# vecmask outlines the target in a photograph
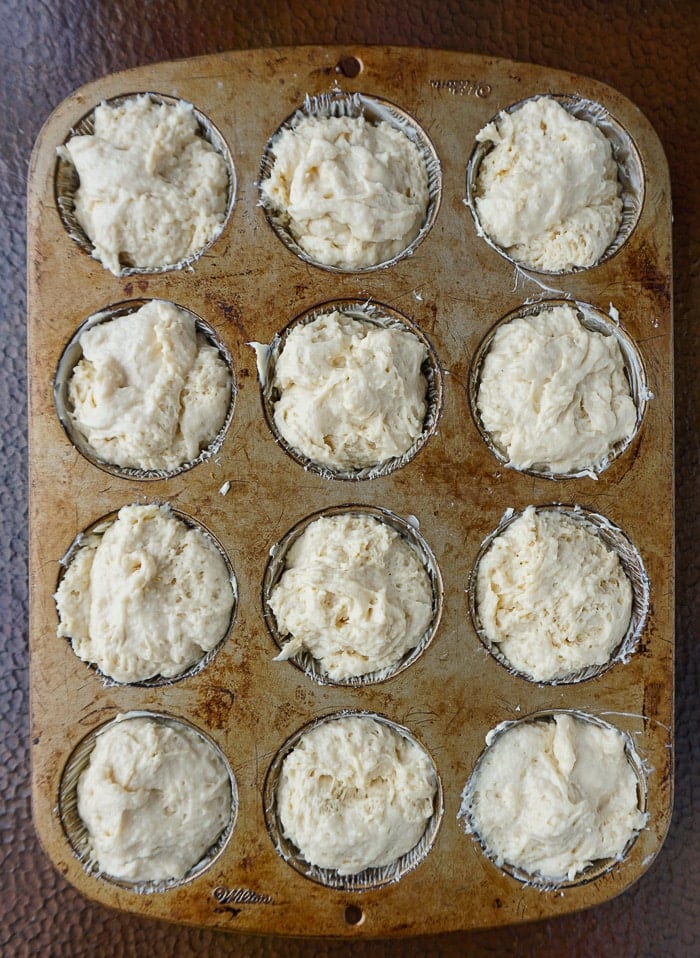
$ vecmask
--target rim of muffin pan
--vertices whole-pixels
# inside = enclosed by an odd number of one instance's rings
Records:
[[[633,138],[623,125],[602,104],[575,94],[553,93],[538,93],[518,101],[498,111],[484,126],[497,121],[502,113],[514,113],[528,102],[544,98],[554,100],[575,118],[590,122],[599,129],[611,144],[613,158],[617,165],[623,207],[621,221],[617,234],[599,259],[589,266],[558,270],[548,270],[528,265],[514,258],[501,246],[487,235],[481,224],[476,206],[478,174],[481,162],[495,144],[488,142],[476,142],[469,157],[466,170],[466,203],[471,213],[477,233],[488,245],[519,270],[528,273],[547,275],[568,275],[588,271],[607,262],[625,246],[635,230],[644,204],[646,188],[646,175],[639,151]]]
[[[198,125],[198,134],[212,146],[224,159],[227,171],[228,187],[224,217],[219,227],[208,243],[179,261],[156,266],[140,266],[128,263],[122,265],[119,276],[124,277],[135,275],[156,274],[186,269],[194,264],[219,240],[227,225],[236,202],[237,182],[235,165],[228,145],[222,133],[209,117],[187,99],[146,90],[120,94],[103,100],[94,106],[72,126],[63,142],[64,147],[73,136],[94,134],[94,112],[100,105],[116,106],[141,96],[148,96],[154,104],[174,105],[181,102],[191,106]],[[73,242],[102,268],[107,268],[93,255],[95,246],[75,217],[75,194],[79,186],[79,178],[73,163],[59,153],[56,162],[54,178],[54,197],[57,210],[64,229]]]
[[[406,651],[397,662],[378,670],[342,679],[332,679],[322,668],[320,663],[306,650],[284,661],[290,663],[318,685],[358,688],[383,682],[403,672],[415,663],[432,643],[441,621],[444,598],[444,589],[441,573],[434,553],[420,532],[417,520],[405,519],[387,509],[357,504],[345,504],[319,510],[296,523],[271,549],[262,584],[262,601],[263,617],[269,633],[279,651],[283,650],[289,635],[280,634],[274,614],[269,605],[269,597],[285,571],[288,551],[314,521],[320,518],[342,515],[366,515],[376,519],[397,531],[416,553],[429,576],[432,595],[432,617],[429,625],[414,647]],[[272,663],[283,667],[284,662]]]
[[[407,728],[377,712],[357,709],[342,709],[316,718],[300,727],[283,743],[268,768],[263,788],[263,812],[268,833],[277,852],[284,861],[300,875],[327,888],[351,892],[372,891],[397,882],[423,862],[432,849],[441,826],[444,815],[444,792],[437,765],[426,746]],[[436,783],[433,812],[418,843],[394,862],[385,866],[369,868],[352,875],[339,875],[337,870],[313,865],[306,861],[297,847],[288,839],[284,837],[282,825],[277,812],[276,791],[283,762],[305,734],[327,722],[354,717],[374,719],[416,745],[430,760]]]
[[[346,274],[362,274],[390,267],[412,255],[431,230],[436,220],[441,203],[443,186],[440,160],[434,145],[423,126],[409,113],[396,104],[383,98],[358,92],[349,93],[338,90],[317,95],[306,94],[302,105],[282,121],[266,143],[261,160],[258,175],[259,201],[269,225],[284,246],[304,262],[328,272]],[[416,145],[425,165],[428,177],[428,203],[424,221],[416,237],[399,253],[379,263],[363,266],[340,266],[321,263],[304,250],[291,235],[284,214],[270,209],[261,191],[261,183],[270,176],[274,163],[274,142],[283,131],[294,128],[300,120],[310,117],[344,117],[357,118],[361,116],[376,124],[383,120],[402,132]]]
[[[431,342],[418,325],[396,309],[370,299],[362,300],[352,298],[334,300],[312,307],[291,320],[264,349],[264,356],[257,355],[263,413],[273,437],[286,454],[306,470],[327,479],[359,481],[385,477],[402,468],[414,459],[436,431],[443,407],[443,372],[436,352]],[[422,431],[405,453],[359,469],[346,469],[333,467],[314,461],[290,444],[281,434],[274,421],[274,407],[280,394],[273,385],[276,363],[292,330],[336,311],[355,319],[382,328],[393,328],[412,334],[426,347],[428,355],[421,368],[427,382],[426,403],[427,408]]]
[[[480,563],[495,541],[511,524],[522,516],[524,511],[507,510],[498,525],[483,541],[479,549],[469,576],[467,592],[470,618],[474,629],[482,645],[497,662],[511,674],[533,685],[544,686],[574,685],[601,676],[618,663],[626,663],[638,649],[640,639],[644,630],[649,609],[650,593],[649,579],[640,554],[625,532],[602,514],[576,504],[549,503],[535,506],[535,512],[551,512],[565,515],[598,536],[601,541],[618,556],[625,574],[632,588],[632,610],[625,634],[606,662],[600,665],[593,665],[546,680],[536,679],[515,667],[488,635],[482,625],[477,606],[477,580]]]
[[[128,480],[145,481],[169,479],[186,472],[203,462],[208,461],[220,451],[233,419],[237,395],[237,384],[232,356],[226,344],[213,327],[190,309],[168,300],[148,299],[144,298],[118,302],[90,315],[78,328],[66,344],[61,354],[53,382],[53,393],[55,409],[60,423],[69,440],[79,453],[93,465],[111,475]],[[102,459],[92,447],[72,420],[70,403],[68,397],[68,388],[74,369],[83,356],[79,340],[82,334],[95,326],[136,312],[149,302],[166,302],[191,316],[195,323],[196,331],[204,336],[210,345],[214,347],[227,365],[231,379],[231,394],[227,414],[219,430],[208,445],[200,451],[198,456],[169,470],[145,469],[117,465]]]
[[[649,400],[653,397],[649,389],[645,365],[635,342],[615,317],[592,305],[578,300],[563,298],[549,298],[522,305],[507,313],[492,326],[479,344],[470,364],[467,386],[468,402],[473,420],[482,439],[496,459],[505,467],[522,474],[556,481],[588,477],[595,479],[602,473],[630,447],[638,434],[644,418]],[[511,467],[506,450],[500,446],[484,425],[478,407],[478,399],[483,365],[497,332],[511,321],[522,318],[534,317],[561,305],[574,308],[581,325],[590,331],[613,337],[616,341],[622,357],[625,375],[636,410],[635,426],[630,434],[617,441],[606,454],[587,466],[564,472],[554,472],[548,466],[535,464],[526,468]]]
[[[75,745],[65,764],[60,778],[57,811],[63,831],[73,853],[87,874],[123,889],[140,894],[156,894],[188,884],[206,872],[220,856],[227,845],[236,825],[239,806],[237,781],[229,760],[220,746],[204,731],[185,718],[162,712],[135,709],[118,715],[92,729]],[[108,729],[124,721],[128,721],[137,718],[150,718],[173,727],[184,727],[197,734],[205,744],[221,759],[228,775],[231,791],[231,812],[229,820],[216,841],[183,877],[136,881],[112,875],[102,871],[90,851],[90,841],[88,831],[79,815],[77,805],[77,787],[80,776],[87,767],[98,736]]]
[[[539,710],[513,720],[504,721],[490,730],[487,737],[487,743],[482,750],[463,789],[458,819],[462,822],[466,833],[481,850],[486,858],[499,870],[522,884],[543,892],[550,892],[583,886],[601,878],[612,871],[627,858],[641,831],[634,832],[618,856],[608,857],[594,861],[571,879],[554,880],[550,877],[528,872],[506,861],[499,862],[486,843],[480,836],[468,805],[477,782],[480,767],[496,740],[514,726],[526,723],[552,722],[555,716],[565,715],[617,733],[623,738],[625,755],[637,779],[637,793],[638,809],[645,815],[648,810],[648,782],[644,761],[637,750],[630,733],[592,713],[573,708],[554,708]]]
[[[170,677],[156,675],[144,680],[128,682],[121,682],[105,674],[96,663],[83,659],[74,652],[71,636],[56,637],[67,643],[76,659],[88,670],[98,676],[104,688],[159,688],[173,685],[197,675],[209,666],[230,638],[234,628],[238,612],[239,599],[237,579],[230,557],[218,538],[203,522],[180,510],[175,508],[167,501],[157,501],[128,503],[124,505],[154,505],[166,507],[172,516],[182,521],[187,528],[199,531],[217,550],[225,563],[233,595],[233,604],[228,625],[220,639],[212,649],[206,652],[190,666],[178,675]],[[59,571],[54,592],[58,589],[68,568],[88,537],[94,535],[101,536],[116,519],[120,510],[119,508],[102,516],[78,533],[59,562]]]

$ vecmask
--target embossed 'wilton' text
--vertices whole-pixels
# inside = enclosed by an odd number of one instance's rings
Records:
[[[475,96],[481,98],[486,98],[491,94],[492,88],[490,84],[478,82],[479,81],[460,79],[435,79],[430,81],[431,87],[438,90],[445,90],[453,95],[468,96]]]
[[[212,895],[219,903],[224,904],[234,903],[237,904],[269,904],[273,902],[272,897],[252,891],[251,889],[241,888],[236,888],[230,889],[222,886],[218,886],[213,889]]]

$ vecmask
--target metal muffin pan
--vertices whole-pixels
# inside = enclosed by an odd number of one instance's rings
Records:
[[[104,78],[78,90],[54,111],[36,142],[29,178],[30,570],[30,669],[34,816],[41,841],[58,870],[86,895],[116,909],[185,923],[251,933],[344,937],[392,937],[508,924],[561,914],[604,901],[627,888],[649,867],[662,844],[671,815],[673,725],[673,497],[670,191],[666,160],[652,126],[624,96],[595,80],[525,64],[451,52],[390,47],[299,47],[229,53],[141,68]],[[58,637],[54,594],[64,554],[78,534],[121,506],[134,502],[166,502],[210,530],[230,559],[237,581],[236,625],[207,666],[173,683],[129,686],[105,682]],[[66,230],[56,198],[57,149],[99,102],[137,92],[186,99],[219,132],[235,171],[235,200],[221,235],[188,268],[111,275]],[[540,686],[506,670],[483,646],[470,615],[469,578],[480,549],[507,511],[561,502],[600,515],[633,542],[648,579],[648,611],[641,632],[621,661],[583,681]],[[491,863],[458,818],[462,794],[491,730],[504,722],[556,710],[577,711],[614,725],[630,738],[640,759],[648,823],[622,858],[565,887],[537,888]],[[191,311],[222,345],[235,373],[236,398],[229,423],[212,455],[171,476],[134,477],[106,471],[75,448],[56,413],[54,380],[61,356],[83,322],[132,300],[167,299]],[[425,337],[435,353],[436,415],[414,456],[373,477],[324,475],[291,457],[270,432],[251,342],[270,344],[293,320],[342,300],[391,310]],[[551,298],[587,304],[607,317],[613,306],[637,356],[647,404],[633,439],[599,474],[557,479],[508,470],[480,435],[470,409],[470,381],[484,338],[500,319],[527,305]],[[378,510],[418,530],[432,552],[441,608],[437,630],[410,661],[377,682],[342,685],[318,682],[296,663],[272,661],[279,650],[265,615],[266,576],[279,543],[310,516],[343,508]],[[315,267],[282,243],[260,205],[259,180],[270,138],[309,96],[318,102],[386,102],[429,136],[440,176],[431,220],[409,254],[379,268],[354,273]],[[480,236],[468,208],[467,171],[478,131],[502,109],[546,92],[598,105],[592,116],[611,117],[642,177],[630,233],[616,251],[597,266],[569,274],[541,276],[509,262]],[[228,761],[238,792],[234,827],[212,861],[187,879],[143,894],[97,875],[73,845],[65,823],[64,774],[77,747],[119,714],[146,711],[185,721],[209,736]],[[441,787],[441,807],[426,855],[394,880],[355,887],[318,882],[284,859],[270,833],[269,784],[282,748],[313,721],[346,712],[369,712],[408,731],[432,757]]]

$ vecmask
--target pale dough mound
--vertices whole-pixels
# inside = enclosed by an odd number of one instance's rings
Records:
[[[93,256],[115,275],[120,275],[124,265],[145,268],[175,265],[195,255],[221,232],[226,213],[229,187],[226,159],[199,134],[198,122],[191,104],[180,101],[173,104],[155,102],[146,94],[127,99],[118,105],[102,103],[94,111],[94,134],[73,136],[61,149],[62,155],[75,166],[80,184],[75,196],[75,217],[94,245]]]
[[[79,336],[83,357],[77,364],[68,385],[70,415],[75,427],[84,437],[98,458],[115,465],[150,470],[171,470],[194,459],[215,439],[225,420],[231,398],[232,382],[228,367],[217,349],[197,330],[192,315],[168,302],[154,300],[134,312],[94,325]]]
[[[478,390],[477,405],[483,425],[494,441],[508,455],[508,465],[517,469],[544,468],[555,474],[568,473],[602,464],[618,442],[632,434],[636,424],[636,407],[631,395],[621,351],[615,338],[586,328],[580,321],[574,306],[562,305],[543,309],[536,314],[511,320],[497,330],[483,362]]]
[[[340,680],[383,669],[396,663],[421,640],[432,619],[432,592],[430,578],[417,553],[398,532],[385,523],[368,515],[345,514],[320,518],[311,523],[287,552],[283,574],[270,595],[269,605],[275,616],[280,634],[291,636],[277,659],[286,659],[302,651],[308,651],[332,679]]]
[[[429,198],[427,169],[416,144],[401,131],[385,121],[374,124],[361,117],[327,117],[311,116],[280,132],[271,143],[274,159],[270,175],[260,183],[263,205],[284,224],[300,247],[317,262],[326,265],[350,268],[373,266],[385,262],[402,252],[417,236],[424,222]]]
[[[427,409],[427,381],[420,367],[429,355],[426,346],[411,332],[359,320],[341,312],[333,312],[292,328],[276,361],[272,386],[280,393],[274,407],[274,423],[289,444],[314,462],[336,469],[359,469],[373,466],[406,453],[422,432]]]
[[[359,716],[326,721],[305,733],[283,762],[277,787],[277,806],[284,836],[296,845],[305,860],[315,866],[336,870],[341,875],[354,875],[368,868],[388,866],[411,850],[419,842],[433,813],[437,785],[432,764],[427,755],[419,746],[373,718]]]
[[[67,568],[55,596],[59,616],[58,635],[70,637],[75,654],[118,682],[139,682],[156,676],[175,677],[188,669],[218,644],[228,630],[235,599],[227,565],[215,544],[197,528],[188,525],[170,512],[169,507],[148,504],[125,506],[104,530],[85,537]]]
[[[139,882],[182,878],[217,841],[230,820],[232,804],[230,777],[222,760],[209,744],[192,729],[149,718],[124,718],[98,734],[88,765],[78,780],[78,813],[88,832],[90,852],[102,871],[113,877]]]
[[[476,141],[495,144],[482,160],[477,176],[475,205],[480,223],[486,235],[516,261],[535,269],[557,271],[594,265],[616,237],[622,219],[622,205],[617,168],[609,141],[593,123],[575,118],[554,99],[541,97],[529,101],[511,113],[504,111],[477,134]]]
[[[632,611],[632,587],[619,558],[590,527],[560,512],[534,509],[531,505],[495,538],[479,563],[476,584],[476,602],[478,615],[487,638],[505,657],[513,668],[538,681],[548,681],[566,676],[588,667],[606,664],[627,633]]]
[[[464,794],[461,812],[498,865],[508,864],[538,879],[553,882],[572,880],[593,862],[621,856],[628,843],[647,821],[639,807],[638,778],[625,753],[625,740],[617,730],[560,713],[547,720],[521,722],[487,737],[488,748]]]

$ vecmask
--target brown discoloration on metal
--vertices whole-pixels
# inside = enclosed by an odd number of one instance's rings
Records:
[[[670,197],[666,163],[658,139],[637,109],[613,89],[576,75],[465,54],[395,48],[310,48],[238,52],[163,64],[110,76],[80,90],[59,106],[44,128],[33,155],[29,191],[30,535],[33,799],[37,829],[50,856],[83,893],[119,909],[195,924],[262,933],[367,937],[418,934],[531,920],[593,905],[621,892],[644,871],[660,847],[670,816],[672,787],[673,541],[672,360]],[[480,440],[465,396],[470,361],[484,335],[501,316],[543,292],[534,282],[517,278],[512,267],[478,237],[464,200],[466,164],[476,133],[500,107],[545,90],[578,94],[604,104],[632,134],[647,170],[646,201],[637,230],[626,247],[599,268],[545,282],[557,291],[607,310],[611,302],[640,350],[653,395],[638,437],[600,478],[553,482],[504,470]],[[411,464],[389,476],[366,483],[332,482],[302,471],[275,443],[265,423],[249,340],[267,342],[298,313],[331,299],[369,296],[406,314],[430,336],[445,372],[445,405],[437,433]],[[162,689],[106,688],[56,635],[55,591],[60,559],[78,531],[127,502],[164,500],[206,524],[228,552],[238,581],[239,605],[233,632],[208,669]],[[261,612],[261,584],[270,548],[296,522],[320,508],[350,502],[379,506],[416,518],[441,567],[446,603],[438,635],[415,665],[386,682],[356,690],[316,686],[289,663],[278,663]],[[648,768],[650,827],[641,834],[627,859],[602,878],[558,894],[524,887],[491,864],[456,820],[462,790],[492,725],[551,707],[591,710],[631,733]],[[53,202],[54,153],[74,122],[103,98],[147,89],[191,100],[223,132],[235,161],[238,189],[236,205],[222,236],[190,271],[116,279],[67,238]],[[256,182],[263,149],[272,132],[306,95],[329,91],[336,85],[391,100],[412,114],[432,138],[443,167],[443,198],[435,227],[412,256],[394,267],[359,276],[336,275],[303,264],[278,241],[259,208]],[[234,419],[219,456],[172,480],[139,483],[110,476],[86,462],[70,445],[55,415],[51,387],[60,352],[83,318],[113,303],[144,295],[166,298],[190,308],[218,331],[233,355],[239,389]],[[487,655],[471,626],[465,592],[476,551],[507,509],[554,501],[573,503],[601,512],[624,530],[641,552],[651,583],[651,609],[640,655],[581,685],[547,688],[519,680]],[[313,717],[343,708],[371,709],[409,727],[431,752],[443,782],[446,812],[435,846],[423,864],[396,884],[358,897],[324,888],[297,875],[276,853],[266,831],[261,795],[267,768],[285,739]],[[236,775],[240,803],[236,827],[225,851],[208,872],[189,884],[156,896],[135,895],[86,874],[69,849],[55,811],[60,777],[67,758],[86,732],[123,711],[142,708],[183,716],[208,731],[226,754]],[[216,889],[253,889],[273,902],[230,901],[227,910],[213,894]],[[345,77],[334,68],[351,54],[364,64],[357,78]],[[348,923],[345,909],[356,902],[365,913],[361,924]],[[430,81],[463,79],[471,83],[448,86]]]

